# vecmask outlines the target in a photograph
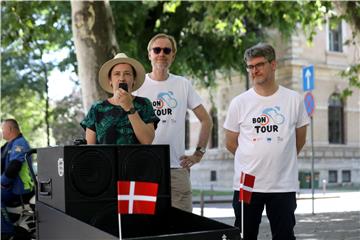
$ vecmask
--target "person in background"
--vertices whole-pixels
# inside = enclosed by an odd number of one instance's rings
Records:
[[[246,67],[253,84],[252,88],[234,98],[231,102],[224,125],[227,149],[234,155],[234,174],[233,187],[234,191],[233,204],[236,219],[235,226],[241,227],[241,204],[239,200],[240,177],[242,172],[255,176],[255,181],[250,204],[244,203],[244,239],[248,240],[257,239],[259,228],[264,207],[271,226],[272,240],[288,240],[295,239],[294,235],[296,200],[296,193],[298,189],[298,175],[297,156],[306,142],[306,129],[309,121],[301,95],[294,91],[278,85],[275,80],[276,62],[275,50],[271,45],[260,43],[246,50],[244,56]]]
[[[171,186],[171,192],[172,206],[191,212],[192,210],[192,195],[190,179],[190,168],[200,161],[205,153],[208,140],[212,125],[211,118],[205,109],[199,96],[193,88],[189,80],[184,77],[169,73],[169,69],[176,56],[177,49],[175,40],[172,36],[161,33],[154,36],[148,43],[148,57],[151,62],[152,67],[152,71],[146,75],[145,82],[136,92],[137,95],[147,97],[152,101],[152,105],[156,114],[161,120],[156,131],[154,142],[156,144],[170,144]],[[196,150],[193,154],[189,156],[185,155],[185,122],[187,109],[191,109],[199,120],[201,124],[201,128]]]
[[[27,163],[25,160],[25,154],[30,148],[29,144],[22,134],[19,127],[18,122],[14,119],[5,119],[2,123],[2,133],[3,139],[7,141],[1,148],[1,239],[11,239],[15,234],[15,228],[9,217],[6,206],[12,205],[11,203],[24,201],[34,195],[34,184],[31,178],[30,171]]]
[[[109,98],[103,101],[99,101],[92,105],[84,120],[80,124],[85,130],[87,144],[151,144],[154,138],[156,126],[159,121],[153,111],[151,103],[148,99],[141,97],[132,95],[132,92],[136,90],[143,84],[144,80],[145,71],[141,63],[134,59],[128,57],[123,53],[119,53],[112,59],[103,64],[99,72],[99,82],[101,87],[107,92],[113,95]]]

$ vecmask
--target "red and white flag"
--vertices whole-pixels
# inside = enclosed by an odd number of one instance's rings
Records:
[[[156,204],[158,189],[158,183],[146,182],[124,181],[118,181],[117,187],[118,191],[118,214],[148,214],[152,215],[155,214]]]
[[[240,186],[239,201],[242,201],[249,204],[250,203],[253,189],[255,180],[255,176],[242,172],[241,173],[240,182]]]

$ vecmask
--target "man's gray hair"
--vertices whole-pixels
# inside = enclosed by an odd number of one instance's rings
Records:
[[[244,54],[244,61],[246,62],[250,60],[251,59],[258,57],[263,57],[267,59],[270,62],[274,60],[276,60],[276,56],[274,48],[269,44],[265,43],[259,43],[247,49]]]
[[[172,48],[172,52],[175,53],[177,52],[177,45],[174,37],[170,35],[164,33],[160,33],[158,34],[151,38],[151,39],[148,44],[148,45],[147,49],[149,53],[151,50],[152,45],[156,39],[161,38],[165,38],[169,39],[170,43],[171,41]]]

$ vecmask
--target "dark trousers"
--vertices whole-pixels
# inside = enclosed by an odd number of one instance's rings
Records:
[[[6,209],[7,206],[17,206],[22,204],[20,203],[28,202],[33,195],[34,195],[34,191],[28,192],[21,195],[14,194],[11,188],[2,188],[1,191],[1,234],[14,235],[15,233],[15,229],[13,224],[9,217],[9,215]]]
[[[12,201],[19,201],[20,199],[19,195],[17,195],[13,194],[11,189],[7,189],[3,188],[1,190],[1,231],[2,235],[3,233],[11,235],[15,234],[14,233],[14,228],[13,224],[10,219],[8,213],[6,209],[6,206]]]
[[[259,226],[261,222],[262,214],[265,206],[266,208],[266,213],[269,220],[273,240],[291,240],[296,239],[293,230],[296,223],[295,219],[296,199],[296,192],[278,193],[260,193],[252,192],[251,204],[244,203],[244,233],[243,235],[245,240],[256,240],[259,230]],[[241,228],[241,202],[239,202],[239,191],[234,191],[233,202],[233,206],[235,214],[235,226]]]

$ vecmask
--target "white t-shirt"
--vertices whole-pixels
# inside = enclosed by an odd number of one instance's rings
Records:
[[[193,109],[202,104],[201,99],[192,86],[189,80],[181,76],[170,74],[167,80],[161,81],[157,81],[150,78],[148,73],[146,75],[144,83],[134,94],[148,98],[152,103],[155,114],[161,119],[155,132],[155,138],[152,144],[170,144],[170,161],[171,168],[180,168],[180,157],[185,154],[185,121],[187,109]]]
[[[298,190],[298,172],[296,142],[296,129],[309,124],[309,121],[302,98],[298,92],[279,86],[278,90],[271,96],[264,97],[257,94],[253,88],[234,98],[230,104],[224,126],[225,129],[239,133],[238,142],[238,147],[235,151],[233,189],[238,191],[240,187],[240,175],[242,171],[256,177],[253,190],[255,192],[292,192]]]

